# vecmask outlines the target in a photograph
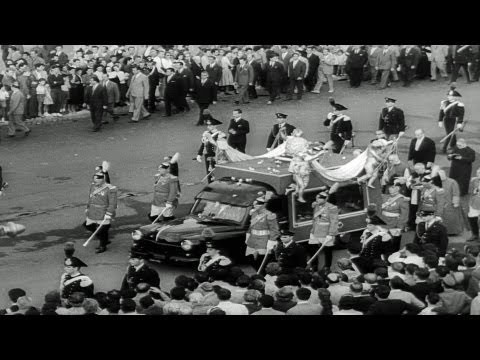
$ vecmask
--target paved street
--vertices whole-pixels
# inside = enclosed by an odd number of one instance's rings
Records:
[[[0,306],[6,306],[8,288],[21,287],[34,296],[34,303],[42,303],[44,294],[49,290],[57,288],[63,267],[63,245],[67,240],[76,242],[76,255],[89,265],[84,272],[92,277],[98,291],[118,288],[127,265],[132,230],[146,223],[153,184],[153,176],[164,156],[179,151],[182,156],[180,163],[180,174],[183,204],[191,203],[194,195],[203,187],[197,182],[204,177],[204,165],[191,160],[196,156],[203,128],[194,126],[198,116],[196,104],[188,114],[164,118],[158,113],[138,124],[127,124],[128,117],[123,117],[115,124],[106,125],[102,131],[97,133],[90,132],[90,119],[47,125],[34,126],[29,137],[6,138],[6,129],[1,127],[0,158],[4,179],[11,185],[0,199],[0,223],[15,221],[25,225],[28,229],[16,239],[0,238]],[[396,98],[398,106],[404,110],[409,128],[400,147],[403,160],[415,128],[422,127],[428,136],[437,141],[444,136],[444,130],[437,127],[440,100],[444,99],[448,88],[447,83],[422,81],[406,89],[395,83],[393,89],[381,91],[368,84],[363,84],[361,89],[350,89],[347,82],[336,82],[335,101],[348,107],[356,135],[355,146],[363,148],[373,137],[385,96]],[[274,113],[279,112],[289,114],[288,121],[303,130],[309,140],[327,140],[327,130],[322,123],[330,109],[325,85],[321,95],[307,94],[301,102],[279,102],[269,106],[266,97],[261,97],[243,108],[245,118],[250,121],[251,133],[248,137],[247,153],[254,155],[264,153],[268,133],[275,122]],[[84,219],[84,211],[91,179],[96,165],[100,165],[103,160],[111,161],[111,182],[118,186],[120,199],[115,223],[112,228],[112,244],[106,253],[98,255],[94,253],[95,241],[85,248],[81,245],[90,235],[80,226]],[[477,116],[480,112],[480,84],[464,85],[462,77],[457,87],[465,102],[467,124],[464,136],[471,147],[480,152],[480,123]],[[226,130],[233,108],[233,96],[227,101],[222,101],[211,107],[213,116],[224,123],[218,128]],[[172,287],[174,277],[180,273],[189,272],[189,268],[158,265],[162,283],[167,289]],[[445,156],[438,155],[440,165],[449,166]],[[459,244],[469,233],[461,237],[450,240]],[[478,160],[474,165],[474,169],[479,167]],[[181,210],[188,211],[186,204]]]

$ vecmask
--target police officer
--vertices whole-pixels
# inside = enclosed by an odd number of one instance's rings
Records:
[[[453,131],[454,131],[455,127],[459,129],[459,131],[463,131],[463,125],[465,110],[464,104],[458,100],[462,95],[454,89],[456,88],[451,86],[451,90],[447,94],[447,100],[442,100],[440,106],[440,110],[438,122],[439,128],[444,127],[447,135]],[[456,144],[456,136],[452,135],[448,141],[445,141],[443,146],[442,151],[445,155],[449,146],[453,148]]]
[[[216,156],[217,146],[216,142],[222,132],[216,128],[216,125],[223,123],[215,119],[212,118],[205,121],[208,130],[202,134],[202,143],[197,154],[197,161],[201,163],[202,161],[202,154],[205,159],[206,170],[207,174],[211,173],[215,167],[216,163]],[[212,182],[212,177],[210,174],[207,179],[209,183]]]
[[[382,254],[384,253],[385,247],[384,243],[390,240],[391,236],[387,232],[382,226],[387,224],[376,215],[373,215],[366,218],[367,226],[366,228],[361,236],[361,240],[362,248],[360,256],[368,260],[369,268],[369,272],[373,272],[375,260],[376,261],[382,260]]]
[[[438,249],[438,257],[444,257],[448,246],[449,238],[448,240],[447,230],[438,217],[436,217],[434,211],[430,210],[421,210],[418,214],[422,221],[418,223],[414,240],[414,244],[415,243],[423,247],[426,244],[431,244],[435,245]]]
[[[85,263],[79,259],[75,257],[67,257],[64,261],[64,267],[65,273],[61,275],[60,288],[61,298],[65,300],[69,298],[69,296],[76,292],[81,292],[85,294],[85,297],[93,298],[94,290],[94,285],[92,280],[87,276],[80,272],[80,267],[88,267]]]
[[[132,248],[130,252],[129,266],[127,267],[127,271],[123,279],[121,287],[121,292],[130,289],[135,289],[139,283],[146,283],[153,287],[159,288],[160,284],[160,279],[158,273],[153,269],[146,264],[144,260],[145,256],[140,252]]]
[[[151,222],[155,221],[160,214],[164,221],[168,221],[174,219],[174,209],[178,206],[179,188],[179,184],[178,177],[171,174],[170,171],[170,162],[164,162],[158,167],[158,172],[154,177],[155,181],[154,186],[154,193],[153,200],[151,204],[151,210],[148,216]]]
[[[334,98],[328,98],[333,110],[327,115],[327,119],[324,121],[324,125],[329,127],[331,132],[330,135],[330,139],[325,146],[324,149],[331,148],[334,153],[339,153],[345,144],[345,146],[351,143],[352,135],[352,129],[351,118],[346,115],[342,114],[342,110],[348,110],[345,106],[335,103]]]
[[[387,185],[389,194],[387,195],[382,194],[381,215],[391,236],[390,246],[387,246],[386,255],[387,259],[389,254],[399,251],[401,240],[401,233],[405,228],[408,221],[409,199],[400,193],[400,185],[393,182]]]
[[[229,258],[221,254],[220,249],[216,243],[212,240],[215,234],[210,228],[205,228],[202,233],[202,237],[206,240],[206,253],[201,256],[199,262],[198,271],[207,272],[205,273],[210,274],[221,268],[226,268],[230,266],[232,262]]]
[[[272,130],[269,135],[266,147],[268,151],[272,150],[286,141],[287,137],[291,135],[293,131],[296,127],[292,125],[287,123],[286,120],[288,115],[281,113],[276,113],[277,123],[273,126]]]
[[[106,246],[110,243],[108,233],[112,219],[115,215],[117,204],[117,187],[105,182],[105,174],[101,170],[100,172],[95,173],[93,183],[91,187],[86,212],[86,220],[83,225],[83,226],[93,233],[103,223],[96,235],[100,242],[100,246],[96,248],[96,253],[102,253],[107,250]]]
[[[321,245],[326,244],[323,251],[325,258],[325,268],[328,272],[332,264],[334,240],[338,232],[338,207],[330,202],[329,201],[329,192],[325,190],[317,194],[316,199],[312,204],[313,212],[313,223],[308,243],[309,247],[310,256],[313,256]]]
[[[275,257],[281,268],[282,273],[292,273],[298,267],[305,268],[307,263],[307,257],[305,249],[300,245],[297,244],[293,239],[294,233],[286,229],[282,229],[280,232],[280,242],[276,245],[275,250]]]
[[[265,205],[266,201],[265,197],[261,196],[254,201],[253,208],[250,212],[251,219],[249,228],[246,235],[246,242],[247,247],[245,256],[252,256],[253,258],[252,264],[257,269],[259,268],[264,257],[268,251],[272,250],[277,243],[277,239],[279,234],[279,229],[276,214],[266,209]]]
[[[405,131],[405,123],[404,112],[400,109],[395,106],[396,100],[392,98],[386,97],[385,102],[386,107],[382,109],[380,116],[379,123],[379,130],[383,130],[385,132],[387,139],[392,140],[397,137],[403,135]]]

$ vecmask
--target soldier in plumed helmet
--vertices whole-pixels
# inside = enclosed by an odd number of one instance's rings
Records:
[[[330,139],[325,145],[324,149],[331,149],[335,153],[340,153],[343,147],[351,143],[352,137],[352,125],[350,117],[342,113],[343,110],[348,110],[346,107],[340,104],[336,103],[333,98],[328,98],[333,110],[327,115],[327,119],[324,121],[324,125],[330,127]]]
[[[220,268],[228,268],[233,262],[227,257],[221,254],[221,250],[213,239],[215,235],[213,231],[209,228],[205,228],[202,233],[202,237],[204,237],[206,245],[206,253],[201,256],[199,262],[198,271],[207,272],[205,273],[209,274],[216,271]]]
[[[454,131],[456,126],[459,130],[459,131],[463,131],[465,111],[465,107],[463,103],[459,101],[461,94],[457,91],[453,85],[447,94],[447,100],[442,100],[440,106],[440,110],[438,122],[439,128],[444,127],[447,135]],[[454,133],[447,142],[445,141],[442,149],[443,153],[446,153],[448,147],[454,147],[456,144],[456,137]]]
[[[96,253],[102,253],[107,250],[107,246],[110,242],[108,232],[116,212],[117,204],[117,187],[106,182],[104,171],[100,171],[95,173],[92,185],[90,189],[89,199],[86,210],[86,220],[83,225],[91,232],[94,233],[101,224],[101,227],[96,235],[100,242],[99,246],[96,249]]]
[[[367,259],[370,266],[371,271],[373,266],[374,261],[382,260],[382,254],[384,253],[385,245],[384,243],[390,241],[391,237],[383,226],[387,224],[377,216],[373,210],[370,214],[370,216],[366,218],[367,226],[363,233],[361,237],[362,251],[359,255]]]
[[[168,221],[174,219],[174,209],[178,206],[179,188],[179,184],[178,177],[171,174],[170,171],[171,164],[168,162],[164,162],[158,167],[158,172],[155,176],[154,191],[154,195],[149,216],[150,221],[155,221],[160,214],[164,221]]]
[[[65,273],[62,275],[60,283],[60,291],[62,299],[67,300],[69,296],[76,292],[80,292],[85,294],[85,297],[93,297],[94,291],[94,285],[92,280],[87,276],[80,272],[80,268],[88,266],[77,257],[67,257],[64,261],[64,267]]]

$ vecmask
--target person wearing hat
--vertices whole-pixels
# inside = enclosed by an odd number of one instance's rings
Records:
[[[296,243],[293,239],[294,233],[285,228],[280,231],[280,242],[276,245],[275,250],[275,257],[281,268],[282,273],[286,274],[294,272],[295,268],[300,267],[305,268],[307,264],[307,255],[305,250],[303,246]]]
[[[246,252],[245,256],[252,256],[252,265],[257,269],[259,268],[264,256],[273,249],[276,244],[279,233],[279,228],[276,214],[266,209],[266,203],[267,201],[264,196],[260,196],[253,202],[253,208],[250,212],[251,219],[249,228],[246,234]]]
[[[299,59],[300,55],[298,52],[294,52],[291,60],[289,61],[287,71],[287,75],[289,79],[289,86],[287,96],[285,101],[292,100],[293,94],[296,87],[297,90],[297,99],[301,100],[302,97],[305,77],[306,76],[307,66],[304,62]],[[310,76],[310,92],[315,84],[313,76],[316,76],[316,71],[315,69],[315,74]],[[315,54],[311,54],[317,58],[317,62],[316,69],[318,68],[318,58]]]
[[[249,103],[249,97],[248,90],[249,86],[253,86],[254,76],[254,70],[252,66],[247,63],[246,55],[238,58],[239,64],[237,65],[234,80],[234,85],[238,93],[235,103],[237,106],[241,102],[245,104]]]
[[[388,191],[388,195],[382,194],[381,216],[386,224],[385,227],[391,235],[390,248],[387,252],[388,255],[399,250],[401,241],[401,234],[407,225],[409,212],[409,199],[400,193],[400,184],[393,182],[387,185]]]
[[[266,88],[269,94],[269,100],[266,104],[272,104],[280,94],[281,87],[282,81],[285,75],[285,70],[282,63],[278,59],[278,54],[274,53],[268,62],[265,66],[266,80]]]
[[[446,204],[445,199],[445,192],[442,187],[442,183],[439,176],[427,175],[423,177],[422,182],[423,186],[420,192],[419,206],[419,210],[427,210],[434,211],[435,215],[442,218],[444,214]]]
[[[178,177],[171,174],[170,171],[170,162],[163,162],[158,168],[158,172],[154,177],[154,194],[149,215],[148,216],[151,221],[155,221],[160,214],[162,215],[163,221],[168,221],[174,219],[174,211],[178,205],[179,189],[179,182]]]
[[[210,174],[207,178],[209,183],[213,181],[213,178],[210,173],[212,172],[216,165],[217,145],[218,138],[223,134],[224,135],[221,131],[216,128],[217,125],[223,123],[213,118],[211,118],[206,120],[207,127],[207,131],[204,131],[202,135],[202,143],[198,151],[197,155],[196,160],[201,163],[202,161],[202,155],[204,156],[207,175]]]
[[[129,266],[127,267],[127,271],[122,281],[121,291],[131,290],[135,290],[138,284],[142,283],[146,283],[155,288],[160,288],[160,279],[157,271],[150,267],[145,263],[145,256],[141,253],[132,248],[130,252],[129,262]]]
[[[462,102],[459,101],[461,94],[452,86],[447,95],[447,100],[441,100],[440,109],[438,121],[438,125],[440,128],[444,127],[447,135],[456,130],[463,131],[464,124],[465,106]],[[456,135],[452,134],[448,141],[445,141],[442,148],[444,155],[447,151],[448,147],[455,147],[456,143]]]
[[[19,307],[17,303],[18,299],[22,297],[26,296],[26,292],[22,289],[18,288],[13,288],[15,289],[10,289],[8,292],[8,296],[10,301],[10,305],[9,307],[4,309],[0,309],[0,315],[5,315],[14,314],[18,312],[19,311]]]
[[[20,91],[20,84],[16,80],[12,84],[12,93],[10,97],[9,108],[7,115],[9,120],[8,123],[8,137],[14,137],[16,132],[17,128],[23,130],[25,136],[28,136],[31,131],[25,124],[23,120],[25,111],[26,98],[24,94]]]
[[[333,256],[333,247],[335,243],[335,238],[338,233],[338,207],[331,202],[330,193],[327,188],[316,195],[316,200],[312,203],[313,213],[313,222],[308,243],[309,244],[310,256],[313,256],[321,245],[326,244],[324,248],[325,263],[325,267],[328,272],[332,264]],[[320,271],[320,261],[317,259],[318,266]]]
[[[205,228],[202,232],[201,236],[205,239],[206,248],[206,252],[200,258],[199,262],[198,271],[200,271],[208,273],[216,271],[220,267],[229,267],[233,262],[227,257],[221,254],[221,252],[218,246],[213,239],[215,235],[213,231],[209,228]]]
[[[379,123],[379,130],[383,130],[386,135],[387,139],[392,140],[397,137],[402,136],[405,132],[405,119],[403,110],[395,106],[396,99],[385,97],[385,103],[386,107],[382,109],[380,116]]]
[[[115,215],[117,204],[117,194],[118,190],[116,186],[106,183],[105,179],[105,175],[103,171],[98,171],[94,176],[92,185],[90,189],[86,212],[86,221],[82,224],[86,229],[93,233],[103,223],[96,235],[100,242],[99,247],[96,248],[96,253],[102,253],[106,251],[106,246],[110,243],[108,233],[112,219]]]
[[[288,136],[292,135],[292,133],[296,128],[296,127],[286,122],[288,115],[281,113],[276,113],[275,115],[278,123],[274,125],[271,132],[269,134],[266,147],[267,151],[271,151],[286,141]]]
[[[476,157],[475,152],[472,148],[468,146],[466,140],[463,138],[459,138],[457,141],[456,146],[452,147],[451,150],[447,156],[447,159],[451,161],[451,165],[449,173],[449,177],[457,182],[459,187],[461,197],[468,195],[469,185],[472,172],[472,165]]]
[[[61,116],[60,111],[62,92],[61,88],[64,84],[64,80],[63,76],[60,72],[60,66],[57,64],[52,64],[50,74],[48,75],[47,80],[50,90],[51,96],[53,103],[50,107],[50,112],[52,115]]]
[[[431,244],[435,245],[438,249],[438,254],[440,257],[444,257],[446,253],[449,241],[446,228],[442,223],[441,219],[435,216],[435,212],[432,210],[421,210],[418,214],[421,220],[418,224],[415,235],[414,242],[415,243],[421,246],[427,244]]]
[[[324,126],[328,126],[330,129],[330,140],[325,144],[325,148],[331,148],[334,153],[340,153],[343,147],[351,143],[352,135],[352,129],[353,131],[351,120],[349,116],[343,114],[342,110],[349,110],[344,106],[335,102],[334,98],[329,98],[329,102],[332,106],[332,110],[327,116],[327,118],[324,122]]]
[[[440,315],[467,315],[470,313],[470,309],[472,300],[464,291],[456,290],[456,286],[460,283],[460,279],[454,274],[448,274],[443,278],[442,282],[442,286],[444,290],[439,295],[443,304],[437,311]]]
[[[196,125],[199,126],[204,125],[204,116],[205,110],[207,110],[210,104],[214,102],[216,93],[215,86],[213,82],[209,77],[209,73],[206,71],[201,71],[200,78],[195,80],[194,92],[191,97],[196,101],[199,108],[199,119]]]
[[[367,225],[366,228],[361,236],[362,252],[361,250],[360,256],[367,259],[372,269],[375,261],[382,260],[382,255],[384,252],[386,246],[385,243],[390,241],[391,237],[383,226],[387,224],[383,220],[376,215],[368,216],[366,220]]]
[[[108,97],[107,92],[104,86],[100,84],[100,80],[97,76],[93,76],[90,80],[90,86],[86,87],[85,94],[84,103],[90,111],[93,127],[92,131],[96,132],[100,131],[102,124],[103,112],[107,109],[108,101]]]
[[[93,297],[94,291],[94,285],[92,280],[87,276],[80,272],[80,268],[88,266],[77,257],[67,257],[64,261],[64,268],[65,272],[62,274],[60,282],[60,291],[62,300],[67,300],[73,293],[78,292],[84,293],[86,297]]]
[[[108,184],[110,184],[110,179],[108,170],[110,169],[110,163],[106,161],[104,161],[103,160],[102,165],[97,166],[95,169],[95,173],[103,173],[105,177],[105,182]]]

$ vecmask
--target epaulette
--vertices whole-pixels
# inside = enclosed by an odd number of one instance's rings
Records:
[[[332,116],[334,115],[333,112],[329,112],[327,115],[327,119],[331,120]]]
[[[89,286],[94,283],[93,282],[90,278],[85,276],[86,277],[83,277],[80,281],[80,285],[81,287],[85,287]]]
[[[109,189],[110,190],[116,191],[119,189],[115,186],[110,184],[107,184],[107,186]]]
[[[268,212],[267,215],[267,219],[269,220],[273,220],[277,218],[276,214],[272,212]]]
[[[440,188],[436,190],[438,191],[436,192],[440,193],[444,193],[446,191],[442,188]]]
[[[458,102],[457,105],[461,107],[464,107],[464,104],[460,102]]]
[[[342,120],[345,121],[350,121],[351,119],[349,116],[345,115],[344,116]]]

